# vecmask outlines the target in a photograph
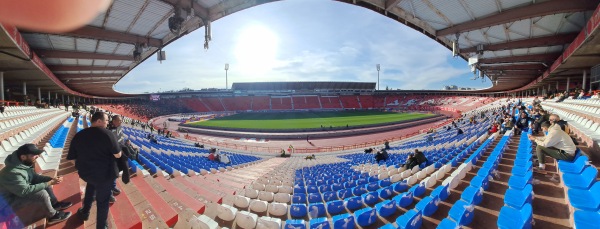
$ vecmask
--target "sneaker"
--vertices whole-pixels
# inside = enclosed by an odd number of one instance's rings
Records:
[[[66,209],[72,206],[72,203],[70,202],[57,202],[51,206],[54,208],[54,209],[59,211],[62,210]]]
[[[112,194],[109,199],[109,203],[112,204],[116,202],[116,199]]]
[[[83,208],[79,208],[77,211],[77,214],[78,218],[82,220],[83,221],[87,221],[89,218],[90,213],[85,213],[83,212]]]
[[[71,215],[71,212],[67,212],[57,211],[53,217],[48,218],[47,224],[53,224],[67,220]]]
[[[112,190],[113,195],[119,195],[121,192],[122,191],[118,188],[116,187],[115,186]]]

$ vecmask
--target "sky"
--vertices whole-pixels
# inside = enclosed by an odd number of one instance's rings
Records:
[[[453,58],[450,50],[424,35],[398,22],[365,8],[335,1],[317,0],[287,0],[264,4],[240,11],[212,22],[212,39],[208,50],[204,49],[204,29],[200,28],[165,47],[167,61],[158,62],[155,55],[137,66],[115,85],[115,90],[126,93],[141,93],[183,89],[226,88],[224,64],[229,63],[227,87],[231,88],[232,82],[321,81],[377,82],[378,73],[375,65],[380,64],[379,86],[382,90],[386,88],[407,90],[440,89],[445,85],[456,85],[460,87],[485,88],[492,86],[490,81],[474,80],[466,61],[461,58]]]

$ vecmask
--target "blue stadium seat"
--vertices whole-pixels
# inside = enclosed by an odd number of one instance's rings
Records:
[[[531,203],[533,195],[533,191],[532,186],[531,184],[527,184],[523,190],[514,189],[510,188],[505,192],[504,203],[507,205],[517,209],[521,209],[525,203]]]
[[[346,214],[336,215],[332,217],[333,227],[335,229],[351,229],[355,228],[355,222],[353,214],[347,213]]]
[[[404,192],[391,199],[396,202],[397,206],[404,207],[406,207],[413,203],[413,196],[411,192]]]
[[[525,188],[526,185],[531,183],[532,179],[533,172],[532,171],[528,171],[523,177],[519,176],[511,176],[509,179],[508,184],[510,188],[518,189],[522,189]]]
[[[455,222],[448,218],[444,218],[437,227],[437,229],[456,229],[461,227]]]
[[[565,173],[563,175],[563,181],[565,185],[566,186],[570,188],[581,189],[589,189],[592,184],[596,179],[597,173],[598,172],[596,168],[592,166],[588,166],[583,170],[581,174]]]
[[[532,170],[533,165],[531,161],[528,161],[525,166],[514,166],[511,172],[512,172],[513,175],[522,176],[522,177],[526,175],[526,173]]]
[[[285,224],[285,229],[306,229],[306,224],[304,220],[286,220]]]
[[[532,207],[528,202],[520,210],[507,206],[502,207],[500,211],[498,219],[497,224],[500,229],[527,229],[531,228],[532,224]]]
[[[447,185],[440,185],[433,190],[430,195],[433,196],[438,196],[441,201],[445,201],[448,197],[450,193]]]
[[[433,198],[430,196],[426,196],[428,197],[425,197],[420,201],[416,204],[415,209],[421,211],[424,216],[429,216],[436,212],[437,211],[439,203],[439,199],[437,198]]]
[[[409,189],[409,192],[413,193],[413,196],[417,196],[417,197],[421,196],[425,193],[426,189],[424,185],[425,184],[420,183],[416,185],[415,185]]]
[[[568,190],[568,197],[571,204],[574,208],[583,210],[588,211],[598,211],[600,207],[600,182],[595,182],[589,190],[585,190],[572,188]]]
[[[334,215],[339,213],[345,210],[344,203],[344,201],[340,200],[333,200],[335,201],[330,201],[326,203],[327,207],[327,210],[330,215]]]
[[[306,189],[305,186],[294,186],[294,188],[293,193],[296,194],[304,194],[306,193]]]
[[[385,200],[375,205],[375,207],[377,211],[380,216],[385,217],[389,216],[395,213],[397,209],[395,201],[387,200]]]
[[[309,185],[305,187],[307,188],[306,189],[307,193],[318,193],[319,191],[319,190],[318,186],[314,185]]]
[[[334,191],[338,191],[344,189],[344,185],[339,183],[336,183],[331,185],[331,190]]]
[[[379,192],[379,197],[383,199],[387,199],[391,197],[394,194],[392,190],[392,187],[385,187],[377,190],[378,194]]]
[[[463,226],[469,225],[472,221],[474,217],[474,206],[468,203],[463,200],[458,200],[452,207],[449,212],[449,217],[457,223],[458,225]]]
[[[328,221],[326,217],[321,217],[323,218],[318,218],[312,219],[309,221],[309,225],[310,229],[329,229],[330,227],[329,221]]]
[[[292,197],[292,203],[296,204],[294,203],[305,204],[306,202],[306,194],[294,194]]]
[[[398,182],[393,185],[392,184],[393,188],[394,191],[399,193],[407,191],[410,187],[405,181],[400,181],[402,182]]]
[[[587,163],[589,159],[587,156],[581,156],[577,157],[574,161],[570,162],[569,161],[559,160],[558,163],[559,170],[564,173],[569,173],[580,174],[584,169],[587,165]]]
[[[379,186],[378,182],[370,182],[372,183],[368,183],[366,186],[367,191],[375,191],[381,187]]]
[[[574,220],[575,228],[580,229],[597,229],[598,227],[598,222],[600,222],[600,212],[592,211],[588,211],[576,210],[574,214]]]
[[[367,192],[367,189],[363,186],[358,186],[351,189],[352,190],[352,194],[356,196],[359,196]]]
[[[337,194],[336,192],[330,191],[328,192],[324,192],[323,195],[323,199],[325,202],[329,201],[336,200],[338,199]]]
[[[374,204],[380,201],[379,200],[378,192],[374,191],[373,192],[369,192],[361,195],[362,199],[363,199],[363,203],[370,205]]]
[[[360,196],[356,196],[354,197],[346,198],[344,202],[345,202],[346,208],[350,210],[354,210],[363,207],[362,197]]]
[[[308,198],[308,202],[310,203],[314,203],[323,202],[323,201],[322,197],[320,193],[309,193]]]
[[[471,204],[475,204],[475,205],[479,204],[482,200],[483,196],[483,192],[482,188],[475,187],[471,186],[470,186],[466,188],[461,195],[461,199],[466,201],[467,203]]]
[[[339,199],[344,199],[354,196],[351,189],[341,189],[343,190],[339,190],[337,194]]]
[[[476,187],[481,187],[485,190],[487,190],[489,183],[489,176],[487,176],[483,177],[478,175],[473,177],[470,183],[471,186]]]
[[[393,224],[389,223],[384,225],[378,228],[381,229],[396,229],[395,225],[394,227]]]
[[[289,209],[290,209],[290,215],[294,218],[302,218],[306,216],[307,214],[307,208],[306,204],[292,204]]]
[[[421,228],[422,222],[422,216],[421,212],[412,209],[397,218],[396,221],[398,228],[403,229],[417,229]]]
[[[322,217],[326,215],[325,204],[323,203],[310,203],[308,207],[308,214],[310,218],[315,218]]]
[[[325,185],[327,184],[318,186],[319,188],[319,192],[323,193],[326,192],[331,191],[331,186],[329,185]]]
[[[378,185],[381,187],[387,187],[391,185],[391,181],[390,178],[388,178],[378,181]]]
[[[377,216],[376,214],[376,210],[369,207],[355,211],[354,215],[356,216],[356,220],[357,224],[363,227],[368,226],[372,224],[376,221]]]

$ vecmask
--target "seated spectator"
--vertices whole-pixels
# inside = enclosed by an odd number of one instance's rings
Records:
[[[381,149],[383,150],[377,152],[375,156],[375,159],[378,164],[381,161],[386,161],[388,158],[389,157],[387,151],[385,149]]]
[[[54,194],[51,186],[60,184],[64,179],[59,176],[54,178],[46,176],[38,175],[34,170],[34,165],[40,154],[45,151],[36,148],[34,144],[25,144],[20,147],[5,159],[5,167],[0,170],[0,196],[5,202],[6,206],[0,206],[0,209],[7,209],[9,206],[19,218],[24,226],[31,224],[42,218],[47,218],[49,224],[54,224],[68,219],[72,213],[61,211],[73,205],[69,202],[59,202]]]
[[[373,148],[367,148],[369,149],[365,149],[364,152],[365,153],[372,153],[373,152]]]
[[[417,165],[428,162],[428,160],[425,156],[423,152],[418,150],[419,149],[415,149],[415,156],[417,163]]]
[[[310,155],[312,156],[307,156],[306,155],[305,160],[311,160],[316,159],[314,154]]]
[[[429,136],[428,134],[427,140],[428,142],[432,142],[434,140],[433,135],[434,134],[430,134]]]
[[[386,150],[389,150],[390,148],[389,141],[386,140],[384,143],[384,146]]]
[[[129,139],[128,138],[125,142],[124,148],[123,152],[124,152],[126,157],[135,161],[140,162],[139,159],[139,148],[134,147]]]
[[[596,91],[591,97],[591,99],[600,99],[600,91]]]
[[[209,154],[208,158],[211,162],[212,161],[220,162],[220,159],[218,153],[217,155],[217,151],[216,148],[212,148],[209,150]]]
[[[522,111],[519,116],[519,118],[516,123],[515,128],[515,135],[520,135],[522,131],[528,131],[530,124],[528,123],[532,120],[531,119],[526,113]]]
[[[457,132],[457,136],[460,135],[464,134],[463,130],[460,128],[458,128]]]
[[[529,135],[528,138],[536,143],[536,153],[539,163],[538,167],[533,169],[540,173],[545,174],[545,155],[549,156],[558,160],[572,161],[575,157],[576,147],[569,135],[563,131],[557,123],[558,119],[556,115],[552,115],[550,121],[551,122],[545,122],[541,124],[541,127],[544,132],[548,131],[547,135],[543,137],[536,137]]]
[[[413,166],[414,168],[414,156],[413,154],[409,154],[406,161],[404,165],[403,165],[405,169],[412,169]]]

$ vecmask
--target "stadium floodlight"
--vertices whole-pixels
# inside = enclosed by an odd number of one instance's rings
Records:
[[[226,88],[225,88],[227,91],[228,87],[228,77],[227,73],[229,69],[229,64],[227,63],[225,63],[225,67],[224,69],[226,73]]]
[[[378,72],[377,77],[377,90],[379,90],[379,83],[380,85],[379,80],[380,65],[381,64],[376,64],[377,74]]]

